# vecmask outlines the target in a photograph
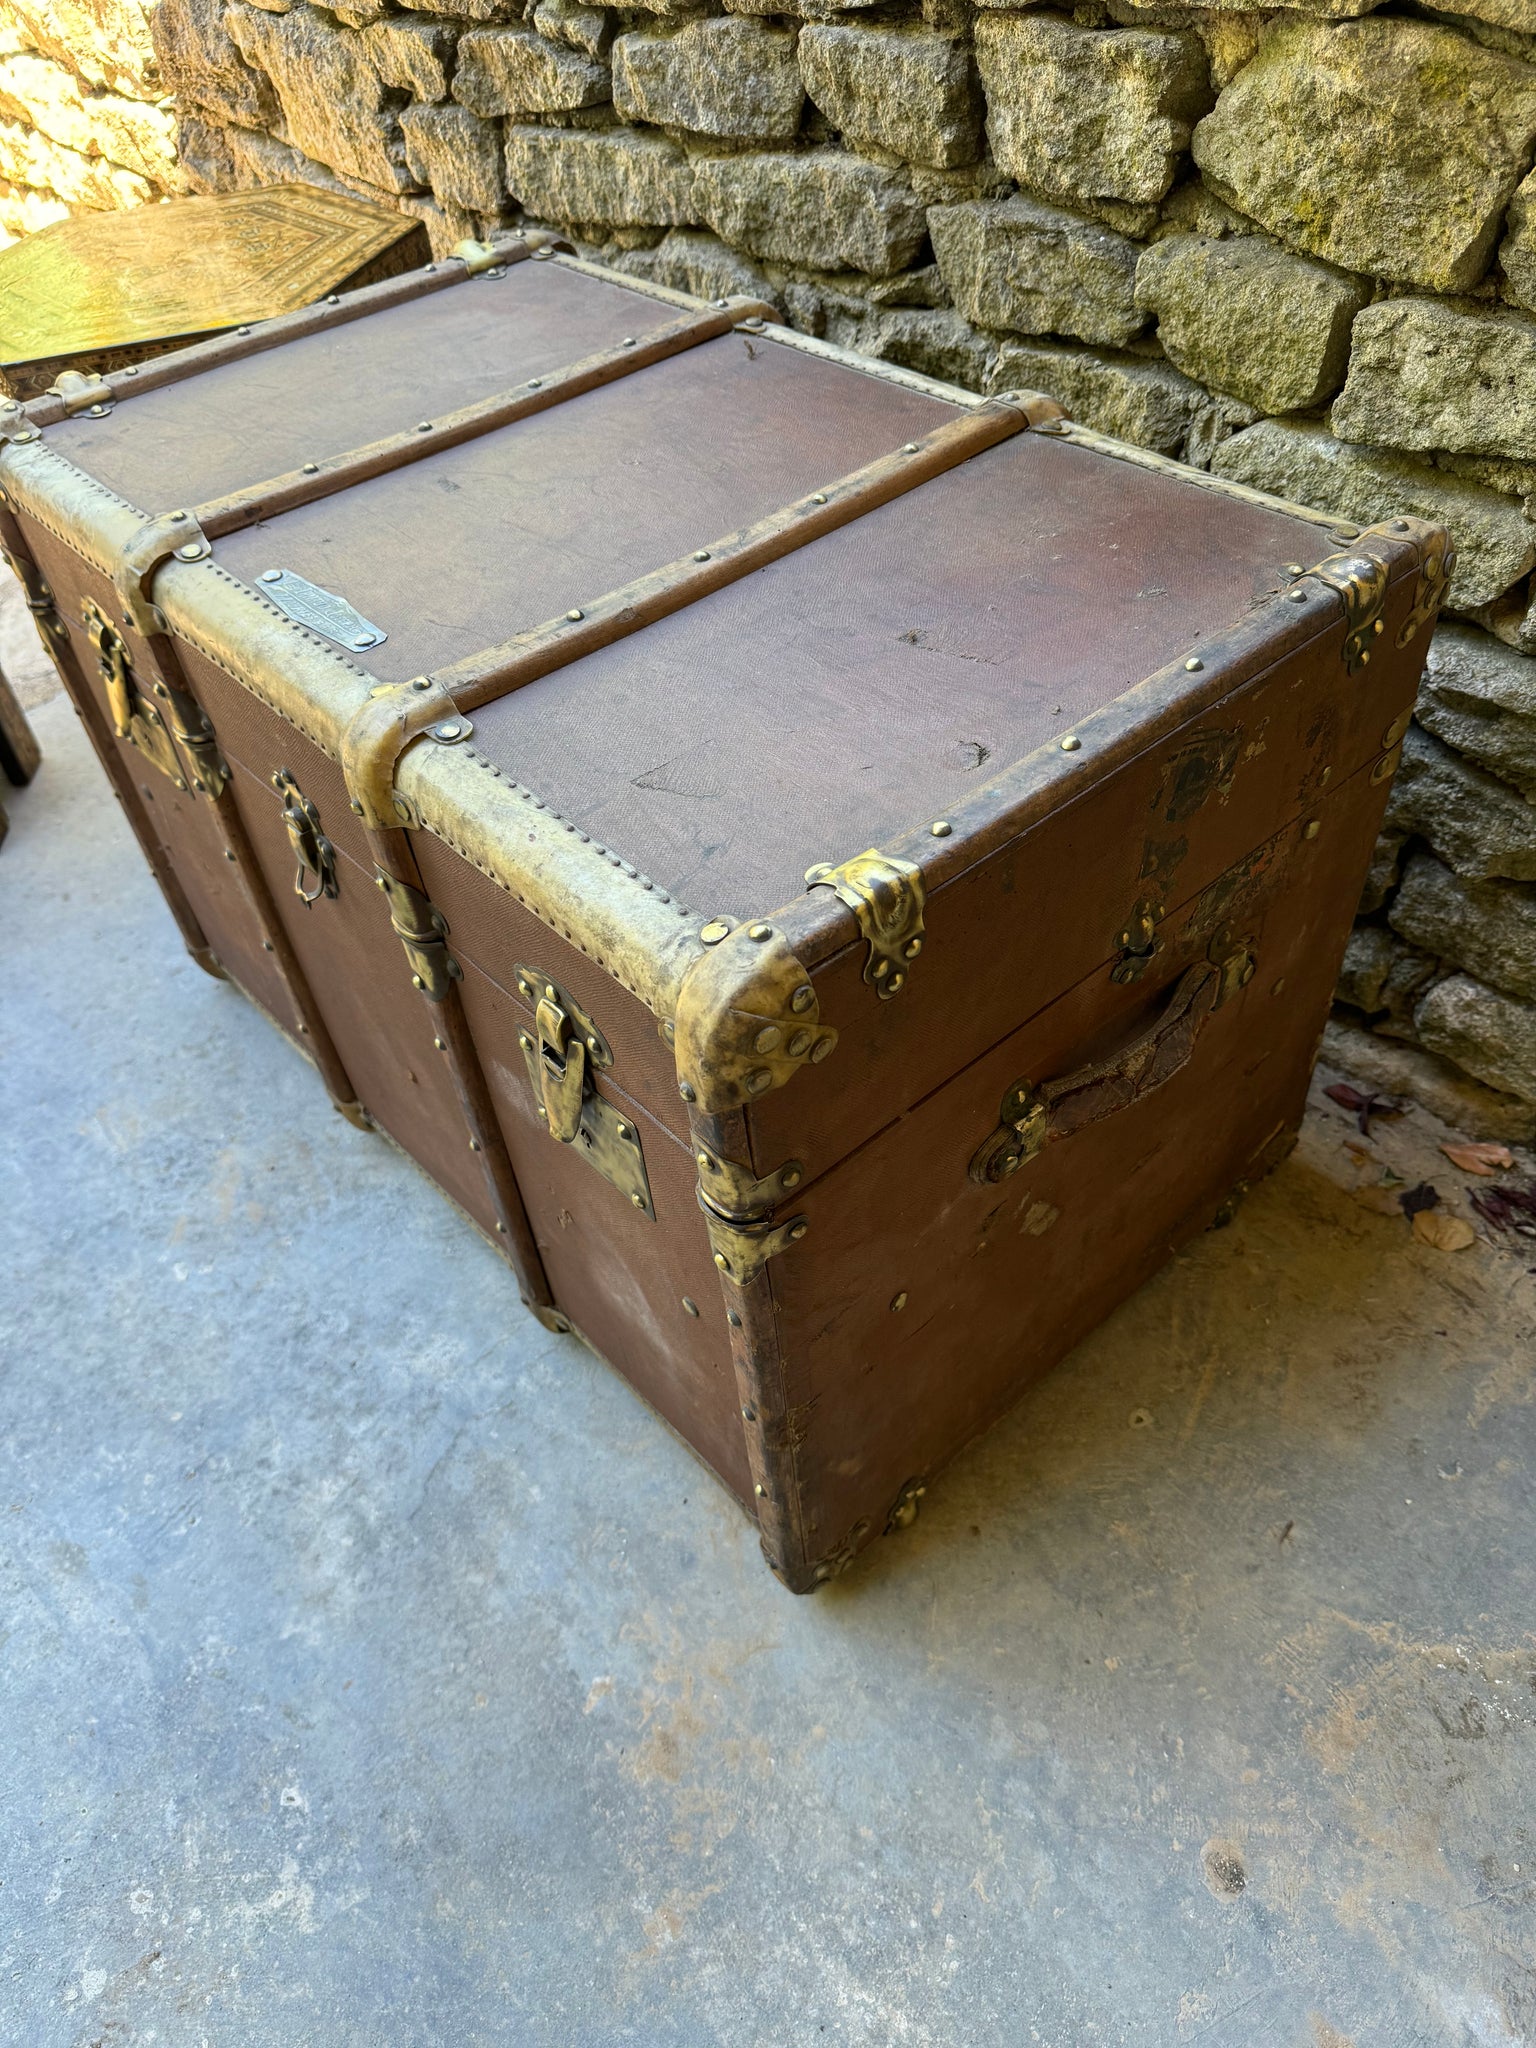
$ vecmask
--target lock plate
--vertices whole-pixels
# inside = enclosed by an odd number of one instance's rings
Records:
[[[534,1011],[534,1027],[518,1032],[538,1117],[556,1141],[569,1146],[625,1197],[631,1207],[654,1221],[655,1214],[637,1122],[595,1092],[594,1074],[613,1066],[613,1053],[600,1029],[562,987],[538,969],[520,965],[515,969],[518,991]]]

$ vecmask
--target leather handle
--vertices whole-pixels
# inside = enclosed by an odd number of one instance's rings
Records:
[[[1253,976],[1253,957],[1245,951],[1234,953],[1218,966],[1205,960],[1192,965],[1174,985],[1156,1019],[1119,1050],[1036,1087],[1022,1079],[1010,1088],[1003,1100],[1000,1122],[971,1159],[970,1178],[983,1184],[996,1184],[1038,1154],[1048,1142],[1064,1138],[1140,1101],[1167,1083],[1188,1064],[1209,1015]]]

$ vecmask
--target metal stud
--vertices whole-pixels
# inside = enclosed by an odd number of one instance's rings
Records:
[[[476,1139],[472,1137],[469,1141],[469,1149],[473,1152],[479,1152],[481,1148],[480,1142]]]
[[[809,1226],[806,1222],[801,1221],[794,1224],[790,1229],[788,1234],[791,1240],[799,1241],[807,1234]]]
[[[889,1304],[890,1311],[897,1314],[903,1310],[909,1297],[904,1290],[896,1294]]]
[[[757,1498],[766,1498],[767,1494],[767,1490],[765,1486],[760,1483],[754,1485],[754,1493]]]
[[[1304,574],[1305,570],[1302,564],[1298,563],[1290,563],[1286,565],[1287,573],[1293,576],[1299,576]]]
[[[830,1035],[818,1040],[811,1050],[810,1057],[812,1063],[819,1064],[827,1057],[833,1048],[834,1041]]]
[[[1307,822],[1303,829],[1303,839],[1309,841],[1313,840],[1319,835],[1321,828],[1320,821],[1312,820]]]
[[[738,1312],[731,1310],[727,1310],[727,1323],[733,1328],[738,1329],[742,1327],[742,1320]],[[748,1420],[752,1419],[750,1411],[743,1410]]]
[[[189,543],[176,550],[177,558],[186,561],[194,561],[200,559],[205,551],[199,543]]]
[[[691,1297],[683,1296],[682,1301],[683,1310],[691,1317],[696,1318],[701,1314],[698,1305]]]
[[[1070,753],[1081,750],[1081,741],[1076,735],[1066,735],[1059,743],[1061,751]]]
[[[283,573],[280,569],[269,569],[260,573],[259,580],[265,583],[272,583],[282,579]]]
[[[1297,588],[1287,594],[1290,601],[1305,604],[1308,600],[1308,594],[1305,590]]]
[[[339,303],[339,296],[334,293],[326,295],[326,304],[334,305]]]
[[[791,1189],[799,1185],[803,1177],[802,1171],[798,1166],[792,1165],[782,1170],[780,1176],[781,1184],[786,1188]]]
[[[754,1042],[755,1049],[764,1054],[771,1052],[779,1045],[781,1034],[777,1026],[767,1025],[757,1035]]]
[[[644,1210],[646,1206],[645,1196],[637,1192],[631,1195],[632,1204],[639,1209]]]
[[[688,1103],[696,1101],[696,1092],[688,1082],[682,1082],[679,1087],[679,1094],[682,1100]]]
[[[571,608],[566,615],[567,620],[574,622],[580,622],[584,617],[583,611],[579,608]]]
[[[709,921],[700,930],[700,940],[707,945],[715,945],[728,936],[732,928],[731,924],[726,920],[717,918]]]
[[[773,934],[772,927],[765,923],[757,923],[748,928],[748,937],[755,941],[762,942],[771,938]]]
[[[825,505],[828,501],[826,493],[817,493],[813,495],[812,502],[818,505]]]
[[[313,475],[318,473],[318,464],[311,462],[303,464],[302,471],[303,474]]]
[[[422,432],[427,432],[432,430],[432,423],[429,421],[418,422],[417,431]]]
[[[634,336],[627,336],[622,338],[622,346],[627,347],[634,346],[636,339]]]
[[[1203,661],[1196,657],[1189,657],[1184,664],[1186,672],[1195,673],[1202,671],[1204,666]]]
[[[903,446],[903,453],[912,454],[918,452],[918,444],[914,442],[909,442]]]
[[[944,838],[951,836],[953,828],[948,820],[937,820],[930,826],[931,836],[938,838]]]
[[[698,550],[693,555],[693,560],[698,563],[707,562],[710,558],[710,553],[706,550]]]

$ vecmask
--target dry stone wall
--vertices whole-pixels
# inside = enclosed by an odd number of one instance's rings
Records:
[[[25,39],[7,59],[68,68],[96,109],[94,157],[63,82],[45,148],[166,189],[170,175],[121,110],[155,86],[176,94],[182,176],[197,191],[301,179],[346,185],[424,218],[438,247],[524,219],[561,228],[582,248],[630,273],[711,296],[741,289],[773,300],[796,327],[979,390],[1024,384],[1057,394],[1077,419],[1184,461],[1366,522],[1406,510],[1448,522],[1460,547],[1450,623],[1438,636],[1342,983],[1349,1056],[1495,1134],[1536,1128],[1536,0],[1293,0],[1285,8],[1203,0],[1088,0],[1074,7],[988,0],[659,0],[618,8],[561,0],[159,0],[148,52],[138,0],[0,0],[0,18]],[[25,185],[29,160],[0,155],[0,175]],[[66,11],[93,8],[88,27],[72,38]]]
[[[151,41],[148,0],[0,0],[0,243],[77,212],[116,209],[145,203],[182,189],[176,150],[176,120]]]

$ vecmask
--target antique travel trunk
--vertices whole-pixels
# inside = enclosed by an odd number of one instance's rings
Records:
[[[607,1357],[740,1497],[781,1580],[804,1591],[912,1514],[928,1478],[1290,1143],[1450,561],[1442,531],[1406,518],[1361,531],[1079,429],[1036,394],[978,398],[786,331],[749,300],[700,303],[592,267],[531,234],[0,413],[3,544],[193,957],[239,984],[309,1054],[339,1110],[409,1151],[504,1254],[531,1309]]]

